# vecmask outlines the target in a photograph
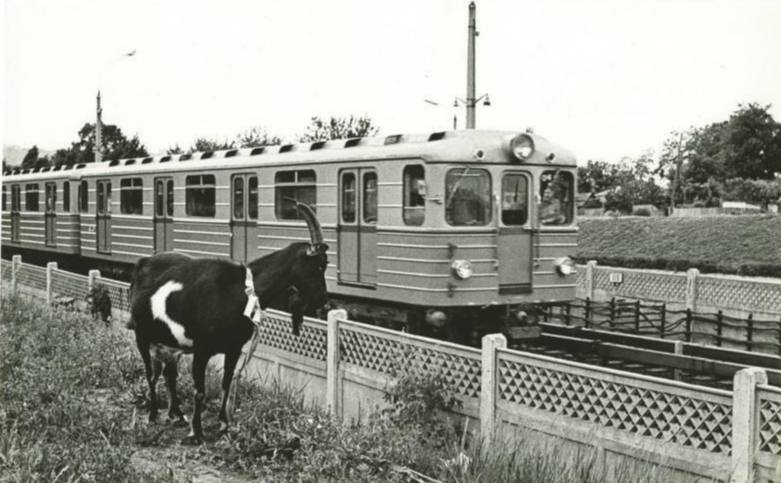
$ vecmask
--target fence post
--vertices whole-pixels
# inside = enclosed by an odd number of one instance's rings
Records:
[[[94,270],[89,270],[88,275],[88,292],[91,292],[95,286],[96,278],[99,278],[101,275],[99,270],[93,269]]]
[[[594,299],[594,282],[595,268],[597,264],[596,260],[590,260],[586,263],[585,284],[585,295],[587,299]]]
[[[616,307],[616,301],[615,297],[612,297],[610,301],[609,308],[609,314],[610,319],[609,322],[611,329],[615,329]]]
[[[480,409],[481,436],[483,447],[486,451],[491,447],[495,434],[496,399],[498,386],[497,361],[497,348],[506,348],[507,342],[505,336],[501,334],[488,334],[482,338],[482,354],[481,359],[482,363]]]
[[[661,308],[660,329],[660,336],[663,340],[665,338],[666,324],[666,303],[663,303]]]
[[[695,268],[690,268],[686,273],[687,278],[686,301],[686,307],[693,311],[697,311],[697,301],[698,291],[697,286],[698,282],[699,270]]]
[[[677,355],[682,355],[684,348],[684,343],[681,341],[675,341],[673,347],[673,353]],[[677,368],[673,368],[673,379],[677,381],[681,380],[681,370]]]
[[[53,270],[57,268],[58,266],[57,262],[48,262],[46,266],[46,301],[50,306],[53,302]]]
[[[640,316],[641,304],[639,300],[635,301],[635,313],[634,315],[635,333],[639,334],[640,332]]]
[[[692,342],[692,310],[688,308],[686,309],[685,332],[685,338],[686,342]]]
[[[717,327],[716,346],[720,347],[722,346],[723,324],[723,313],[720,309],[717,314]]]
[[[754,330],[753,323],[753,313],[749,313],[747,320],[746,338],[747,340],[747,351],[753,351],[753,328]]]
[[[754,456],[758,430],[758,416],[756,396],[756,387],[760,384],[767,384],[767,374],[763,369],[751,367],[738,371],[734,377],[733,390],[732,437],[731,467],[732,473],[729,483],[748,483],[753,481]]]
[[[22,263],[22,259],[21,255],[12,255],[11,286],[12,293],[16,293],[17,289],[18,279],[17,274],[21,267]]]
[[[591,298],[587,297],[585,301],[585,326],[587,329],[590,325],[591,321]]]
[[[327,343],[326,366],[326,406],[331,415],[339,417],[341,408],[339,394],[339,362],[340,358],[339,343],[339,319],[343,320],[347,319],[347,312],[343,309],[337,309],[328,311],[327,318]]]

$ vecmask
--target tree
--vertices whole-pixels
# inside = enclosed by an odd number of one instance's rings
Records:
[[[751,103],[747,105],[740,105],[723,126],[722,131],[723,147],[720,153],[723,161],[726,177],[738,177],[754,179],[773,179],[775,173],[781,173],[781,123],[776,122],[768,111],[771,105],[761,106],[755,103]]]
[[[236,136],[236,144],[241,148],[250,148],[273,145],[278,145],[282,143],[281,137],[269,134],[267,130],[259,125],[254,127],[250,128]]]
[[[193,143],[188,152],[190,153],[197,152],[211,152],[236,148],[234,141],[218,141],[215,139],[211,139],[203,137],[198,137]]]
[[[311,142],[335,139],[375,136],[379,130],[368,116],[363,116],[357,117],[352,115],[348,118],[344,117],[334,117],[324,120],[316,116],[312,117],[310,125],[306,129],[306,133],[300,139],[301,142]]]
[[[45,156],[39,156],[39,151],[36,144],[26,153],[23,159],[20,167],[23,169],[34,169],[51,166],[51,162],[49,158]]]
[[[102,126],[101,139],[103,159],[115,159],[148,156],[148,153],[136,135],[128,139],[119,127],[108,124]],[[78,133],[79,139],[71,144],[70,148],[57,150],[52,158],[55,166],[95,162],[95,124],[85,123]]]

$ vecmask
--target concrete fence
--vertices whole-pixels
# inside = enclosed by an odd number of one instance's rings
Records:
[[[616,297],[657,301],[670,304],[671,308],[690,309],[696,312],[717,312],[721,310],[727,315],[744,318],[751,314],[758,319],[777,319],[781,313],[781,280],[768,278],[707,274],[702,274],[696,269],[690,269],[686,272],[673,272],[658,270],[632,269],[604,266],[598,266],[595,261],[590,261],[585,265],[578,265],[577,290],[577,297],[601,301]]]
[[[306,318],[300,337],[293,336],[289,313],[267,311],[262,322],[260,343],[249,364],[247,376],[267,380],[272,377],[301,390],[306,399],[345,421],[362,420],[384,404],[386,391],[397,375],[413,369],[441,374],[463,403],[455,415],[471,421],[479,430],[485,449],[510,447],[513,442],[533,439],[554,443],[558,448],[593,449],[598,453],[597,463],[609,471],[627,463],[663,467],[676,472],[676,480],[710,479],[734,482],[781,481],[781,389],[768,385],[765,371],[754,368],[742,370],[735,377],[733,391],[712,389],[507,349],[504,335],[486,335],[480,350],[348,321],[344,311],[330,311],[327,321]],[[3,290],[32,287],[32,294],[55,302],[64,290],[76,295],[87,292],[90,284],[105,285],[117,307],[127,308],[129,284],[101,278],[96,272],[88,277],[63,272],[51,263],[46,268],[27,265],[18,260],[2,262]]]

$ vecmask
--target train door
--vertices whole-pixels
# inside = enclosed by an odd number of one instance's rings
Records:
[[[11,240],[14,242],[20,242],[20,222],[21,200],[21,196],[20,185],[12,185],[11,190]]]
[[[97,248],[97,252],[102,253],[110,253],[111,249],[111,180],[98,180],[96,184],[97,191],[96,202],[97,200],[96,214],[97,238],[96,242]]]
[[[532,228],[529,221],[530,203],[529,176],[521,172],[505,172],[502,177],[500,197],[499,216],[497,232],[497,257],[501,262],[498,269],[499,285],[499,293],[508,295],[530,293],[532,277]]]
[[[253,252],[253,244],[257,239],[258,199],[258,179],[255,175],[245,173],[233,175],[231,186],[231,228],[232,232],[231,245],[231,259],[246,263]]]
[[[340,172],[339,238],[338,243],[339,282],[344,283],[352,283],[374,285],[376,281],[376,232],[378,201],[378,182],[376,170],[370,169],[350,169]]]
[[[173,250],[173,244],[174,183],[172,178],[168,177],[155,178],[154,191],[154,243],[155,253],[159,253]]]
[[[50,182],[45,184],[45,211],[44,215],[45,221],[45,242],[46,246],[56,246],[56,200],[57,196],[56,191],[56,182]]]

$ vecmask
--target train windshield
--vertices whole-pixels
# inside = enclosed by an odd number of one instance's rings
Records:
[[[466,167],[451,169],[446,176],[446,221],[453,226],[483,226],[490,223],[492,211],[491,182],[490,174],[485,170]]]
[[[542,225],[566,225],[572,223],[574,216],[574,178],[573,173],[559,170],[548,170],[543,172],[540,181],[540,187],[539,220]]]

